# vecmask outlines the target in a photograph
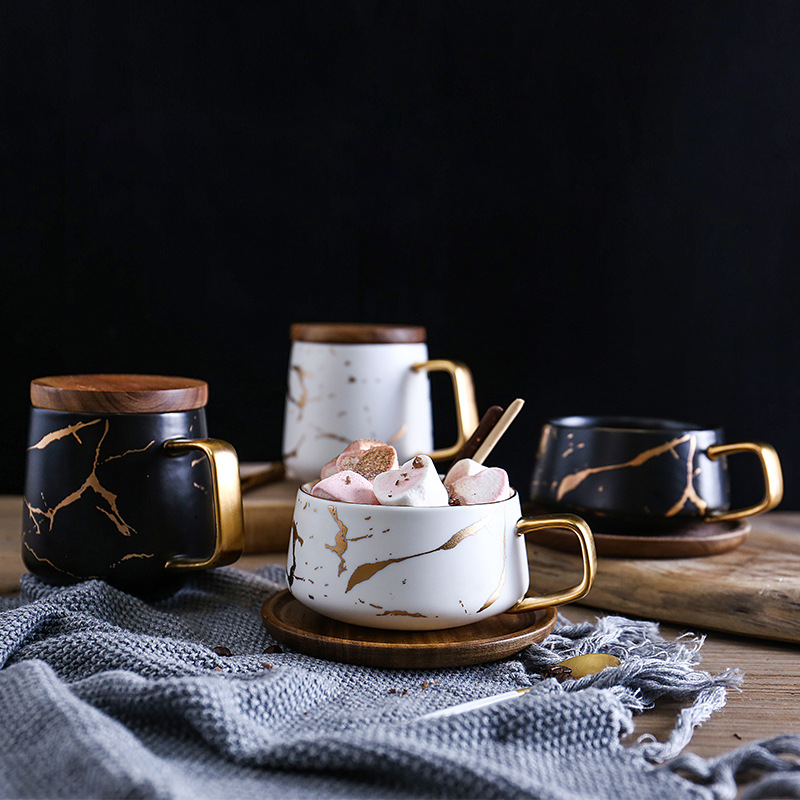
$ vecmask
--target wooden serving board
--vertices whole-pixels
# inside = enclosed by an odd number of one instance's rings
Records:
[[[281,480],[263,485],[242,493],[244,524],[244,553],[269,553],[287,550],[290,536],[291,524],[299,481]],[[243,478],[270,466],[268,463],[241,463],[240,470]]]
[[[760,638],[800,643],[800,537],[795,518],[769,514],[751,519],[752,530],[742,545],[733,551],[707,557],[653,559],[599,557],[597,575],[592,591],[579,603],[608,611]],[[528,546],[533,589],[538,592],[551,592],[575,582],[580,570],[580,559],[576,556],[539,545],[530,536]]]

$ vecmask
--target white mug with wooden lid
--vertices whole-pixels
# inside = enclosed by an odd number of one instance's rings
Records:
[[[371,324],[293,324],[283,435],[283,458],[288,477],[305,481],[318,478],[322,467],[356,439],[374,439],[393,444],[401,462],[424,452],[435,459],[450,459],[478,425],[478,416],[471,373],[463,363],[443,359],[429,360],[425,328],[420,326]],[[434,444],[430,388],[426,372],[447,371],[452,378],[459,438],[453,446],[436,450]]]

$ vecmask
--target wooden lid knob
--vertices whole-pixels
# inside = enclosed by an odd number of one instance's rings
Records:
[[[149,375],[102,374],[98,375],[73,375],[45,377],[32,380],[30,392],[32,405],[38,408],[86,413],[156,413],[196,409],[206,405],[208,397],[208,387],[205,381],[180,377]]]
[[[426,342],[426,330],[423,326],[359,323],[296,323],[291,326],[290,333],[292,341],[349,344],[390,343],[397,344]]]

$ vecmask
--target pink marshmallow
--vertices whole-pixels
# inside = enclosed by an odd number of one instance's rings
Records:
[[[448,487],[464,476],[470,476],[487,469],[484,465],[469,458],[463,458],[453,464],[447,473],[444,479],[444,485]]]
[[[378,504],[371,482],[361,475],[351,470],[344,470],[333,474],[319,481],[311,490],[311,494],[324,499],[344,502],[374,505]]]
[[[391,470],[377,475],[372,483],[375,495],[381,505],[419,506],[446,506],[449,500],[448,493],[441,480],[430,457],[426,455],[419,455],[405,463],[397,470]]]
[[[496,502],[510,498],[513,494],[506,471],[501,468],[486,468],[472,475],[465,475],[454,482],[449,488],[450,504],[455,505],[466,505]]]

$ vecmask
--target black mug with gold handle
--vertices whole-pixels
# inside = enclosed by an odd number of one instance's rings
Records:
[[[756,515],[775,508],[783,497],[783,480],[779,458],[773,446],[760,442],[725,443],[723,430],[673,420],[630,417],[571,416],[551,420],[543,426],[531,488],[531,500],[543,510],[566,511],[580,515],[598,532],[643,533],[674,529],[695,522],[726,522]],[[745,507],[732,507],[727,461],[730,455],[748,453],[758,459],[763,477],[763,497],[759,502]]]
[[[22,556],[27,569],[51,583],[66,583],[96,577],[121,585],[149,582],[178,572],[231,564],[240,557],[243,545],[243,521],[238,458],[230,443],[208,438],[205,408],[209,389],[204,381],[166,376],[138,375],[71,375],[36,379],[32,383],[22,529]]]

